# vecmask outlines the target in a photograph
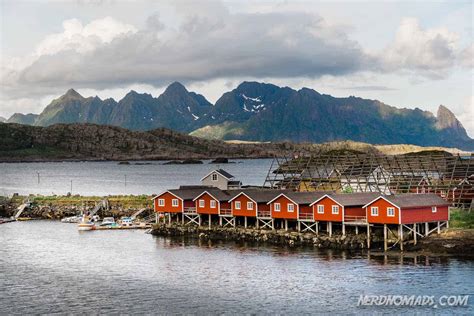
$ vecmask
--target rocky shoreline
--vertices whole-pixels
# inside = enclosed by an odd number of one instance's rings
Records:
[[[312,233],[307,233],[293,232],[282,230],[270,230],[250,228],[232,227],[232,228],[217,226],[208,227],[186,226],[177,223],[165,224],[160,223],[153,226],[151,234],[155,236],[170,237],[178,237],[176,236],[196,238],[201,240],[220,241],[231,241],[242,242],[263,243],[293,247],[302,246],[312,246],[318,248],[325,248],[355,250],[367,249],[366,234],[350,235],[343,236],[341,235],[334,235],[330,237],[326,235],[321,235],[317,236]],[[381,242],[377,238],[371,242]]]
[[[312,233],[302,233],[293,231],[257,229],[253,228],[212,226],[211,228],[202,226],[184,226],[178,223],[166,224],[160,223],[154,225],[152,229],[151,234],[155,236],[168,237],[181,237],[194,238],[203,241],[221,241],[258,243],[294,247],[312,247],[322,249],[351,250],[367,250],[367,238],[365,233],[357,234],[336,235],[330,236],[322,234],[318,236]],[[434,235],[420,240],[417,245],[410,243],[406,244],[404,253],[411,253],[417,255],[448,255],[474,258],[474,230],[450,230],[439,235]],[[371,235],[371,250],[379,250],[383,253],[383,236]],[[401,252],[396,249],[386,253]]]

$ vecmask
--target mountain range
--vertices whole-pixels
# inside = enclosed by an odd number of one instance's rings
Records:
[[[73,89],[68,90],[66,94],[52,101],[39,115],[14,113],[6,122],[42,126],[47,126],[59,123],[89,123],[118,126],[132,130],[145,131],[163,127],[200,137],[227,140],[260,141],[324,142],[329,141],[349,140],[380,144],[412,144],[424,146],[436,146],[455,147],[467,150],[474,150],[474,140],[468,136],[465,129],[452,112],[441,104],[436,114],[418,109],[400,109],[375,100],[364,99],[352,96],[345,98],[338,98],[307,88],[296,90],[271,84],[255,82],[244,82],[231,91],[224,93],[213,106],[204,96],[187,90],[182,84],[175,82],[168,86],[164,92],[156,98],[149,94],[131,91],[118,102],[111,98],[103,100],[96,96],[85,98]]]

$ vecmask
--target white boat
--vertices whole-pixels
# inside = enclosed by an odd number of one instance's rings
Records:
[[[95,228],[95,224],[92,222],[91,221],[89,216],[83,216],[82,220],[81,221],[78,225],[78,230],[81,231],[85,231],[94,230]]]
[[[81,215],[78,215],[74,216],[68,217],[61,219],[61,222],[66,223],[78,223],[82,221],[82,217],[84,217]]]
[[[115,219],[112,217],[105,217],[100,225],[101,226],[112,226],[116,225]]]

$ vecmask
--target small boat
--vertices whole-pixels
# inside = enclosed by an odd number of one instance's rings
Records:
[[[100,225],[101,226],[115,226],[117,225],[114,218],[112,217],[105,217]]]
[[[124,227],[128,227],[133,226],[133,219],[130,217],[122,217],[120,221],[120,225]]]
[[[95,228],[95,224],[90,220],[89,216],[83,216],[82,220],[81,221],[78,225],[78,230],[81,231],[85,231],[94,230]]]
[[[74,216],[68,217],[61,219],[61,222],[66,223],[78,223],[82,221],[83,216],[81,215],[78,215]]]

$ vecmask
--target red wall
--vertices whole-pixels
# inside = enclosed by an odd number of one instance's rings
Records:
[[[292,202],[287,198],[285,196],[281,196],[270,204],[271,216],[274,218],[291,219],[295,219],[299,218],[297,216],[298,212],[297,211],[298,205]],[[292,212],[288,212],[287,209],[287,205],[291,203],[291,204],[294,204],[294,211]],[[280,209],[282,210],[275,212],[274,207],[275,203],[280,203]]]
[[[437,212],[435,213],[432,212],[431,206],[429,207],[418,208],[408,209],[402,209],[401,220],[403,224],[417,223],[424,222],[428,222],[447,221],[449,216],[448,206],[441,206],[437,207]]]
[[[261,216],[267,217],[267,215],[265,214],[270,213],[271,215],[270,209],[270,205],[269,205],[266,203],[258,203],[258,215]]]
[[[181,199],[180,199],[168,192],[165,192],[159,196],[155,199],[154,200],[154,208],[155,212],[178,213],[181,213],[183,205]],[[178,206],[173,208],[172,204],[172,200],[174,199],[178,199]],[[160,206],[158,205],[158,201],[159,199],[163,199],[165,200],[165,204],[164,206]]]
[[[325,197],[319,201],[312,206],[315,221],[325,221],[338,222],[342,222],[343,216],[343,207],[329,198]],[[332,214],[332,206],[334,205],[338,205],[339,207],[339,214]],[[319,214],[317,211],[317,205],[324,205],[324,214]]]
[[[256,217],[256,213],[257,207],[256,203],[250,199],[245,195],[243,194],[232,200],[231,204],[232,212],[233,216],[239,216]],[[237,202],[238,200],[241,204],[240,210],[235,209],[235,202]],[[252,210],[247,209],[247,202],[252,202],[253,208]]]
[[[391,224],[399,224],[399,212],[398,208],[385,200],[381,198],[370,204],[366,209],[367,219],[368,223]],[[396,216],[392,217],[387,216],[387,207],[394,207],[395,209],[395,215]],[[378,212],[379,216],[372,216],[371,213],[371,208],[372,206],[376,206],[379,208]]]
[[[219,204],[217,200],[214,199],[207,193],[202,194],[199,198],[195,200],[195,202],[197,213],[202,214],[219,214]],[[211,200],[215,200],[216,201],[216,205],[215,209],[210,207],[210,202]],[[205,201],[204,206],[204,207],[200,208],[199,204],[200,199]]]
[[[365,217],[366,216],[366,212],[364,208],[360,207],[345,207],[344,210],[344,216],[361,216]]]

